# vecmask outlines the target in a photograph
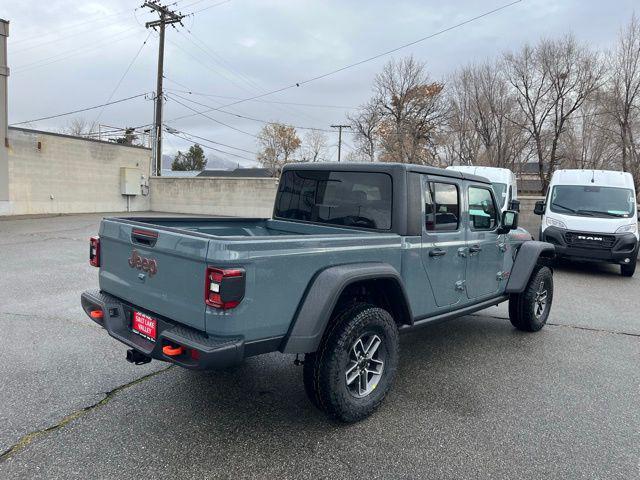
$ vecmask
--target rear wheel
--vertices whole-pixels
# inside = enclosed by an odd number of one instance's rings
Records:
[[[631,277],[634,275],[636,268],[637,262],[637,258],[633,258],[631,262],[627,264],[620,265],[621,271],[621,275],[625,277]]]
[[[539,330],[546,324],[550,310],[553,298],[553,278],[551,270],[547,267],[543,266],[538,266],[533,272],[525,290],[518,294],[511,295],[509,302],[509,315],[512,325],[518,329],[524,331],[534,332]]]
[[[386,310],[367,304],[356,304],[346,310],[333,321],[330,328],[324,337],[317,352],[306,354],[303,377],[307,394],[316,406],[331,416],[345,422],[354,422],[364,419],[376,410],[393,384],[397,368],[399,355],[398,330],[393,318]]]

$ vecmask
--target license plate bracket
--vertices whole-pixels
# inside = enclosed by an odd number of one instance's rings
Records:
[[[144,313],[134,310],[132,318],[132,331],[137,334],[151,341],[155,342],[157,337],[157,320]]]

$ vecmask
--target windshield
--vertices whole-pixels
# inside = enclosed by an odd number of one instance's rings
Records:
[[[553,188],[551,196],[550,207],[552,212],[571,215],[603,217],[615,217],[626,218],[633,215],[635,202],[632,190],[623,188],[593,186],[571,185],[558,185]]]
[[[507,195],[507,184],[503,183],[499,183],[493,182],[492,184],[495,195],[497,201],[501,207],[505,204],[505,202]]]
[[[391,228],[392,194],[392,183],[391,176],[385,173],[359,172],[289,170],[281,177],[274,215],[277,218],[354,227],[387,230]]]

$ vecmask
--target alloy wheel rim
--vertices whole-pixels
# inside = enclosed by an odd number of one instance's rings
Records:
[[[535,316],[537,320],[540,320],[544,313],[547,305],[548,293],[547,289],[545,288],[544,281],[541,281],[536,292],[534,299],[534,303],[533,307]]]
[[[382,340],[377,334],[365,334],[358,338],[351,347],[349,353],[349,358],[345,372],[345,377],[347,388],[352,395],[356,397],[361,398],[368,396],[377,386],[381,378],[384,371],[384,356],[382,346]]]

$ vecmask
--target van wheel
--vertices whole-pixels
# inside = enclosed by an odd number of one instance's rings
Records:
[[[534,270],[524,291],[518,294],[512,294],[509,300],[509,315],[512,325],[516,328],[522,331],[534,332],[539,330],[546,324],[552,304],[553,296],[553,276],[550,268],[543,266],[539,266]]]
[[[393,383],[396,374],[399,356],[398,330],[393,318],[386,310],[367,304],[359,303],[347,309],[335,318],[322,340],[317,352],[306,354],[304,363],[303,376],[306,392],[313,404],[329,415],[343,422],[355,422],[363,419],[370,415],[379,407]]]
[[[631,262],[632,263],[621,265],[620,264],[621,271],[621,275],[625,277],[631,277],[634,275],[636,268],[637,262],[637,258],[633,258]]]

